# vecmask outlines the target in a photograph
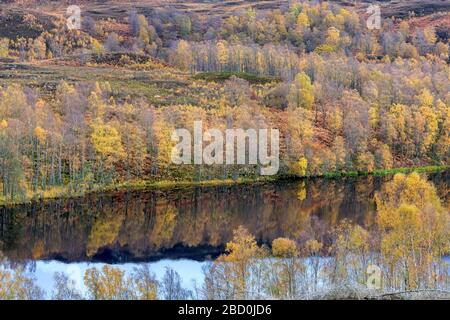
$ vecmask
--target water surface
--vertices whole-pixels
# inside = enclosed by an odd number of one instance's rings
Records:
[[[39,284],[45,289],[51,289],[53,272],[58,271],[67,272],[82,288],[81,278],[86,268],[93,266],[101,267],[104,263],[115,264],[128,272],[141,263],[149,263],[158,277],[162,276],[166,266],[172,267],[182,276],[185,286],[192,288],[191,278],[201,282],[201,267],[204,261],[211,260],[223,252],[226,242],[232,238],[233,230],[242,225],[250,231],[260,243],[269,243],[277,237],[287,237],[301,241],[312,237],[319,237],[326,244],[329,239],[332,228],[344,218],[369,228],[375,221],[374,195],[391,177],[360,177],[341,179],[314,179],[303,181],[280,182],[268,184],[186,188],[173,191],[139,191],[89,195],[83,198],[48,201],[8,208],[0,207],[0,250],[12,263],[26,263],[35,274]],[[450,172],[428,174],[428,179],[435,184],[442,199],[449,203]]]

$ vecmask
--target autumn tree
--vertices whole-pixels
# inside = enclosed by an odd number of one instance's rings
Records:
[[[76,287],[76,282],[68,277],[65,273],[59,272],[54,273],[54,284],[52,292],[52,300],[81,300],[83,296],[80,291]]]
[[[227,243],[226,248],[226,253],[218,258],[213,264],[205,269],[205,282],[203,290],[208,298],[237,299],[246,299],[261,296],[263,283],[261,266],[257,261],[267,254],[258,246],[254,237],[243,227],[240,227],[233,232],[233,240]]]
[[[0,38],[0,58],[5,58],[9,56],[9,46],[10,40],[7,38]]]
[[[150,269],[149,265],[145,265],[134,269],[130,276],[129,276],[131,284],[132,299],[145,300],[156,300],[158,296],[158,288],[159,284],[154,273]]]
[[[301,107],[310,110],[314,103],[314,91],[313,86],[310,79],[304,72],[298,74],[295,78],[294,82],[291,84],[288,96],[289,106],[297,108]]]
[[[383,189],[376,197],[378,226],[381,233],[381,250],[387,269],[387,282],[390,287],[409,290],[419,288],[435,288],[437,284],[437,279],[446,269],[437,262],[449,252],[450,226],[450,218],[449,213],[442,205],[434,186],[416,172],[408,175],[396,174],[391,182],[387,183]]]
[[[98,300],[128,300],[132,295],[130,280],[125,276],[124,272],[117,268],[106,265],[100,270],[94,267],[87,269],[84,276],[84,283],[87,289],[87,294],[89,299]]]
[[[241,107],[244,103],[248,102],[250,94],[250,85],[246,80],[239,78],[235,76],[231,76],[224,84],[224,91],[227,101],[231,106],[236,107]]]
[[[191,32],[192,27],[192,23],[190,17],[186,15],[178,14],[175,18],[175,22],[180,35],[182,36],[180,37],[187,37]]]
[[[184,40],[180,40],[177,44],[175,49],[171,52],[169,59],[171,63],[183,70],[188,71],[193,69],[193,58],[191,48],[188,42]]]
[[[182,287],[182,280],[179,274],[174,270],[168,267],[167,266],[165,272],[160,284],[162,298],[165,300],[185,300],[189,298],[193,293],[188,290]]]
[[[347,220],[343,220],[335,229],[336,239],[333,247],[335,255],[331,269],[331,281],[334,283],[357,283],[361,284],[365,283],[366,277],[366,270],[369,260],[369,232],[357,224],[354,224]]]
[[[107,52],[117,52],[121,51],[120,40],[119,36],[115,33],[113,32],[109,34],[104,44],[104,47]]]
[[[268,269],[268,286],[271,297],[278,298],[292,299],[298,296],[301,291],[301,278],[304,273],[306,268],[299,258],[299,252],[295,242],[286,238],[278,238],[272,241],[272,256],[275,257]]]
[[[14,268],[13,270],[9,270],[3,267],[0,270],[0,300],[38,300],[44,298],[44,294],[43,290],[36,285],[35,279],[26,272],[23,267]],[[0,256],[2,263],[4,258]]]
[[[93,146],[98,156],[99,162],[98,174],[100,182],[105,183],[112,179],[112,171],[114,163],[122,159],[125,155],[120,134],[115,127],[110,124],[105,124],[100,121],[98,121],[92,124],[92,135],[91,137]]]

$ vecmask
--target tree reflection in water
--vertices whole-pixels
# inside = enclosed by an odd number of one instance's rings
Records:
[[[368,177],[335,180],[331,179],[314,179],[306,181],[282,182],[271,184],[188,188],[175,191],[142,191],[89,195],[81,199],[58,200],[10,208],[0,208],[0,249],[10,261],[19,262],[34,260],[125,262],[158,260],[164,258],[177,258],[181,257],[199,260],[217,257],[223,251],[225,243],[231,239],[233,230],[242,225],[261,243],[269,243],[277,237],[286,237],[301,242],[312,238],[319,239],[326,246],[330,239],[330,229],[340,221],[346,219],[368,228],[375,222],[374,194],[389,178]],[[448,197],[449,173],[441,173],[428,176],[436,185],[442,198]]]

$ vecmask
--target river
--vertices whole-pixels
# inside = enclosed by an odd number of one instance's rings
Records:
[[[343,219],[369,227],[374,223],[375,215],[374,195],[392,176],[382,177],[363,177],[332,179],[312,179],[301,181],[284,181],[266,184],[184,188],[176,190],[131,191],[88,195],[82,198],[53,200],[12,207],[0,207],[0,250],[12,263],[25,264],[37,279],[37,284],[47,291],[51,290],[54,271],[66,272],[82,289],[82,276],[87,268],[107,263],[128,271],[140,264],[148,263],[159,279],[163,275],[166,267],[170,267],[179,273],[186,287],[193,288],[193,280],[202,283],[202,265],[223,253],[226,242],[230,240],[233,232],[238,226],[243,225],[255,236],[259,243],[269,243],[277,237],[286,237],[302,241],[312,234],[319,235],[326,245],[333,226]],[[441,198],[449,205],[450,171],[428,174],[428,179],[434,183]]]

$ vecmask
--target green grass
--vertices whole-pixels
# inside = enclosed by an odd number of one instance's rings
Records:
[[[109,191],[117,191],[126,189],[131,190],[141,190],[145,189],[148,190],[173,189],[178,189],[199,186],[207,187],[236,185],[265,183],[272,182],[276,182],[279,178],[269,177],[261,177],[259,178],[239,178],[235,180],[231,179],[218,179],[199,181],[170,181],[166,180],[158,181],[149,181],[141,180],[126,182],[111,186],[105,189]]]
[[[202,72],[204,73],[199,73],[194,76],[194,79],[199,79],[207,81],[214,81],[218,82],[228,80],[232,76],[234,76],[245,80],[253,84],[264,84],[274,82],[279,82],[282,80],[278,77],[272,77],[260,76],[248,73],[240,72]]]
[[[348,171],[346,172],[333,172],[325,173],[322,177],[331,178],[348,177],[367,176],[371,175],[372,176],[382,176],[393,175],[399,173],[403,173],[405,174],[413,172],[424,173],[430,173],[443,171],[448,170],[450,166],[423,166],[419,167],[412,167],[388,169],[378,169],[371,172]]]
[[[163,88],[157,86],[153,84],[146,83],[142,81],[134,80],[114,80],[110,82],[112,90],[113,95],[119,98],[123,98],[127,96],[136,97],[144,97],[148,99],[149,103],[158,104],[159,100],[159,97],[164,98],[169,95],[169,91]]]

